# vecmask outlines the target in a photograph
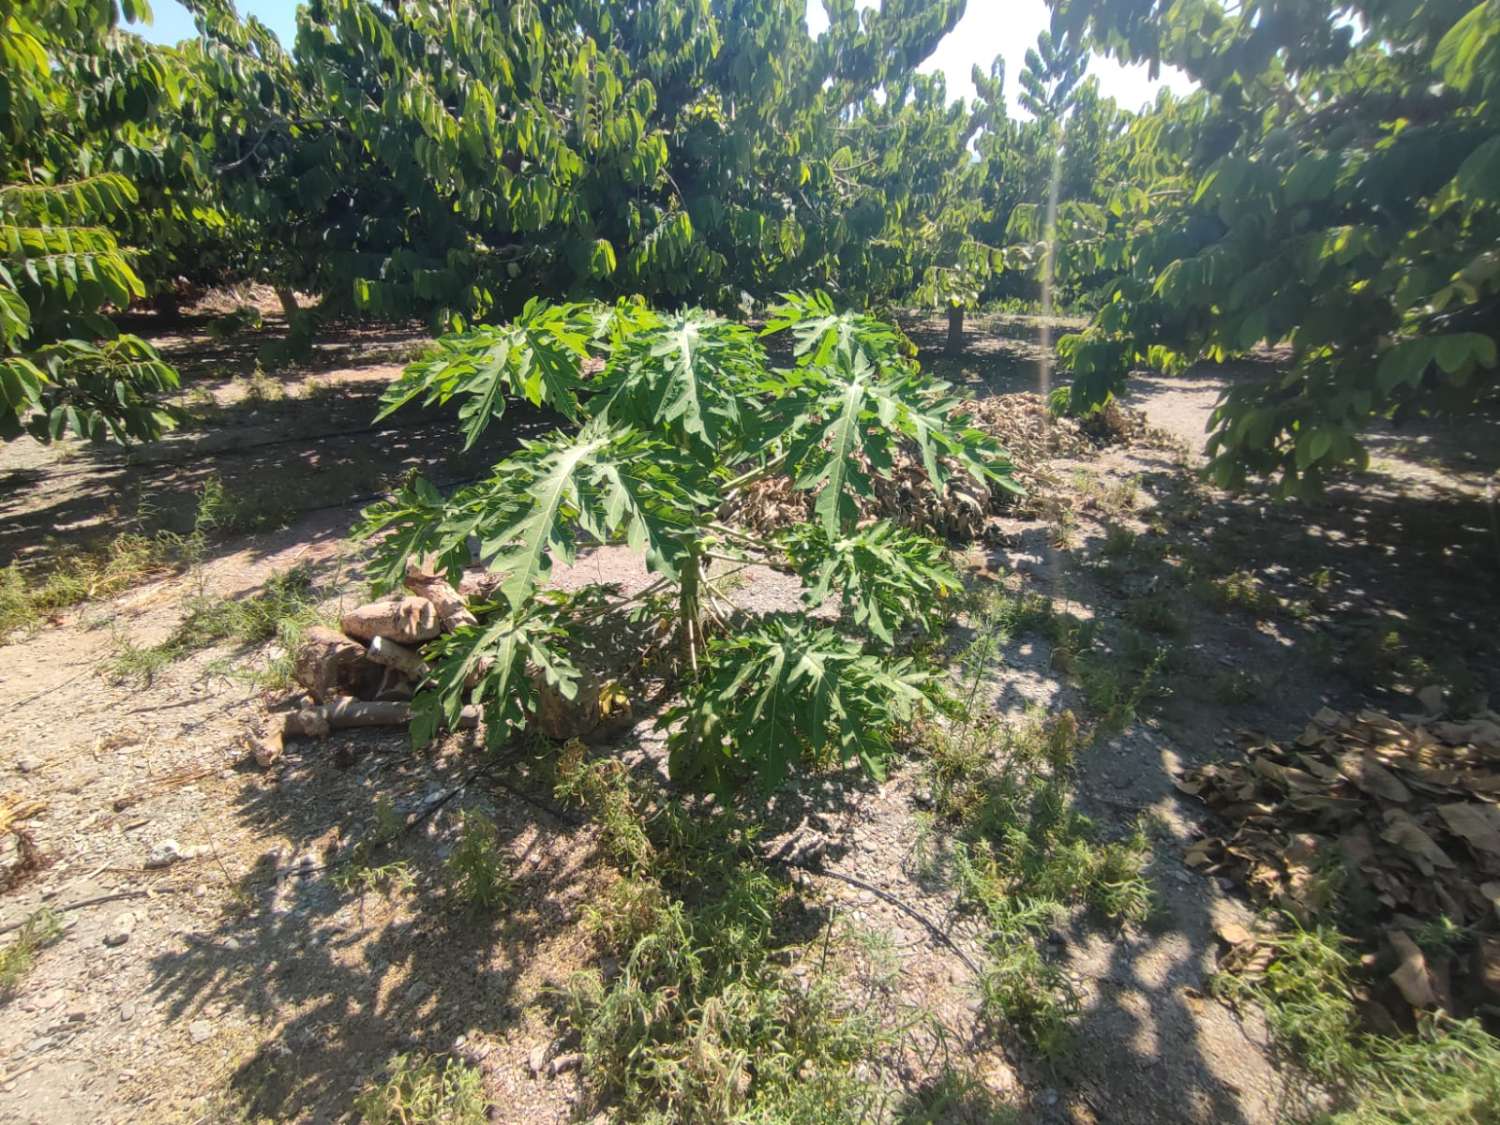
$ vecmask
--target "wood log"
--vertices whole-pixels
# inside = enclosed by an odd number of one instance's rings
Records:
[[[256,764],[263,769],[269,769],[279,761],[284,751],[284,725],[274,727],[264,735],[250,738],[249,745]]]
[[[404,584],[413,594],[425,598],[433,604],[445,630],[451,632],[463,626],[477,624],[477,619],[467,608],[463,597],[443,576],[432,572],[415,562],[408,563]]]
[[[411,708],[406,702],[372,702],[343,697],[326,704],[300,710],[285,716],[281,732],[282,737],[303,736],[317,738],[327,737],[331,730],[368,727],[405,726],[410,722]],[[479,708],[467,705],[460,714],[456,729],[474,729],[479,723]]]
[[[467,570],[461,577],[458,588],[459,594],[465,599],[471,601],[487,602],[493,600],[505,576],[501,574],[483,570]]]
[[[440,633],[440,623],[434,604],[426,598],[411,596],[366,604],[350,611],[343,616],[341,624],[345,634],[363,641],[369,641],[379,636],[403,645],[414,645],[434,638]]]
[[[409,679],[418,682],[426,678],[429,673],[429,668],[418,652],[400,645],[386,637],[376,636],[369,644],[367,654],[370,659],[405,676]]]
[[[368,689],[373,667],[367,660],[364,646],[335,630],[321,626],[312,626],[299,645],[294,658],[294,677],[319,703],[348,694],[361,694],[363,689]]]

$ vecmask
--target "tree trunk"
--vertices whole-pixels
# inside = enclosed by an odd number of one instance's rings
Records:
[[[945,354],[949,356],[957,356],[962,354],[964,350],[964,308],[960,305],[950,305],[948,312],[948,329],[945,350]]]
[[[294,290],[290,287],[276,286],[275,292],[282,308],[283,316],[290,325],[300,311]]]

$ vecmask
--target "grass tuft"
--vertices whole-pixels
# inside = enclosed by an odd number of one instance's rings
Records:
[[[261,591],[252,597],[235,599],[196,595],[187,601],[183,618],[168,639],[152,646],[140,646],[121,638],[106,668],[112,678],[149,683],[172,663],[202,649],[228,641],[254,646],[278,638],[282,653],[267,669],[251,677],[258,686],[269,689],[287,686],[291,681],[295,650],[307,628],[319,621],[311,571],[303,565],[269,576]]]
[[[387,1066],[388,1077],[383,1083],[367,1086],[355,1099],[354,1108],[366,1125],[482,1125],[489,1121],[489,1104],[484,1093],[482,1076],[477,1069],[456,1059],[402,1054],[394,1057]]]
[[[507,857],[494,822],[481,814],[469,812],[464,815],[458,843],[446,862],[447,890],[452,902],[475,915],[492,915],[506,905],[512,892],[512,882],[507,870]]]
[[[10,995],[34,965],[37,953],[60,936],[62,932],[61,917],[54,911],[45,907],[30,915],[21,925],[14,939],[0,950],[0,995]]]

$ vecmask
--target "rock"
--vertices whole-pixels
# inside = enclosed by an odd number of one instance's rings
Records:
[[[208,849],[204,846],[185,847],[172,839],[165,839],[152,846],[145,864],[146,868],[163,868],[183,860],[193,859],[205,854]]]
[[[36,759],[28,757],[23,757],[16,760],[15,765],[16,769],[22,774],[28,774],[34,772],[39,768],[39,764]]]
[[[535,1047],[528,1054],[528,1067],[532,1076],[539,1076],[544,1070],[546,1066],[550,1049],[548,1045],[543,1044]]]
[[[132,912],[126,911],[117,915],[112,919],[103,936],[103,943],[107,946],[115,947],[124,945],[129,940],[137,921],[135,916]]]
[[[191,1023],[188,1028],[188,1034],[192,1044],[201,1044],[214,1036],[214,1027],[209,1021],[199,1020]]]
[[[134,1019],[138,1009],[136,1004],[132,1001],[127,1001],[120,1006],[118,1012],[121,1022],[129,1022]]]
[[[581,1062],[581,1054],[577,1052],[569,1052],[556,1057],[550,1062],[549,1073],[554,1077],[577,1068]]]

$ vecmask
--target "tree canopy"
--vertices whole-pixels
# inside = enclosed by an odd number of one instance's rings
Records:
[[[1053,26],[1027,55],[1009,113],[1003,61],[974,73],[975,97],[961,100],[920,66],[963,14],[965,0],[827,0],[828,28],[810,35],[802,0],[518,0],[508,4],[310,0],[288,45],[226,0],[191,0],[198,34],[174,48],[150,46],[124,28],[150,16],[141,0],[3,0],[0,183],[4,431],[140,438],[171,423],[158,401],[176,377],[144,342],[114,330],[109,314],[153,297],[168,306],[183,284],[252,279],[275,285],[294,324],[288,346],[304,345],[315,327],[293,294],[311,293],[322,314],[428,318],[436,327],[466,329],[514,317],[531,298],[612,300],[636,294],[663,308],[745,309],[793,289],[820,287],[845,305],[923,304],[950,311],[950,343],[962,346],[964,312],[996,297],[1033,297],[1045,262],[1067,302],[1097,310],[1089,328],[1062,339],[1063,410],[1092,411],[1120,391],[1132,369],[1172,370],[1284,348],[1291,364],[1277,379],[1239,382],[1217,411],[1209,446],[1220,483],[1276,473],[1288,494],[1317,490],[1330,472],[1365,460],[1358,434],[1376,417],[1472,407],[1496,391],[1500,0],[1246,0],[1053,0]],[[1134,114],[1119,109],[1086,73],[1089,52],[1185,70],[1199,88]]]
[[[1317,491],[1331,469],[1368,460],[1358,435],[1373,417],[1409,411],[1466,409],[1495,393],[1500,230],[1500,3],[1457,0],[1246,3],[1229,8],[1203,0],[1168,5],[1107,0],[1058,0],[1055,21],[1062,30],[1122,59],[1180,66],[1203,87],[1186,101],[1166,97],[1128,131],[1109,202],[1108,236],[1097,240],[1094,265],[1119,270],[1090,329],[1060,342],[1075,378],[1067,399],[1074,410],[1104,402],[1133,366],[1179,370],[1201,358],[1227,360],[1266,344],[1288,347],[1292,363],[1283,375],[1234,387],[1215,413],[1209,445],[1218,482],[1235,485],[1252,473],[1278,473],[1285,493]]]

